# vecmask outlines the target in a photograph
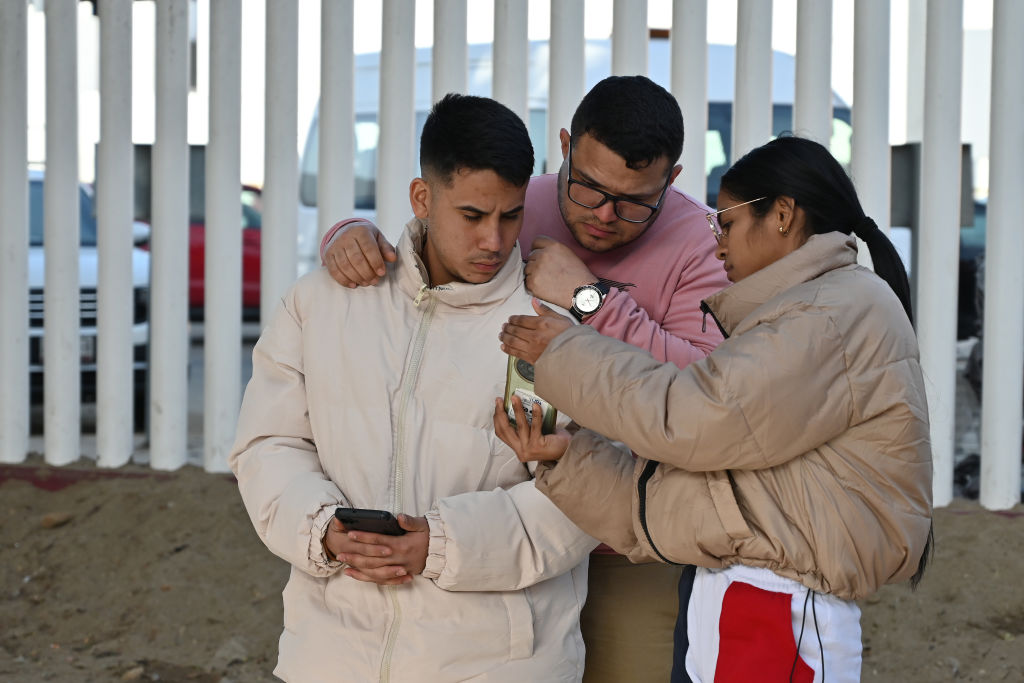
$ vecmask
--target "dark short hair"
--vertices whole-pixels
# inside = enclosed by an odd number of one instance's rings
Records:
[[[864,213],[853,183],[842,166],[823,145],[810,139],[785,134],[743,155],[722,177],[720,190],[743,202],[764,197],[750,205],[753,216],[764,217],[778,197],[790,197],[805,212],[808,234],[821,234],[838,231],[848,235],[852,233],[864,240],[868,246],[876,273],[890,284],[912,322],[913,318],[908,277],[897,252],[890,241]]]
[[[571,135],[574,142],[587,133],[623,158],[630,169],[644,168],[664,156],[673,165],[679,158],[683,147],[684,129],[682,114],[676,99],[666,90],[645,76],[611,76],[597,83],[586,95],[577,108],[571,122]]]
[[[527,183],[533,171],[534,153],[526,126],[518,116],[505,106],[490,98],[449,93],[434,105],[424,125],[420,141],[420,166],[425,178],[448,184],[455,172],[461,169],[492,170],[503,179],[518,187]]]

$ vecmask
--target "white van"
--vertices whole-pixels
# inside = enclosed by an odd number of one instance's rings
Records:
[[[375,212],[376,150],[379,132],[377,121],[379,97],[379,52],[357,56],[355,71],[355,214],[372,218]],[[708,177],[707,202],[713,205],[718,192],[719,178],[728,166],[731,143],[732,107],[735,67],[735,48],[730,45],[708,45],[708,91],[709,109],[705,170]],[[315,109],[301,160],[298,250],[300,274],[319,264],[317,229],[318,115]],[[544,170],[547,138],[548,41],[532,41],[529,47],[529,116],[526,122],[535,151],[535,174]],[[795,58],[777,51],[773,53],[773,135],[792,129],[792,107],[795,85]],[[416,52],[415,96],[417,160],[419,136],[431,105],[431,48],[419,48]],[[491,94],[491,43],[468,46],[468,94],[487,96]],[[611,73],[611,39],[585,41],[585,92]],[[850,157],[851,113],[849,106],[834,94],[831,150],[841,163],[848,165]],[[669,89],[670,41],[661,37],[649,41],[649,78]],[[551,122],[551,126],[568,127],[571,121]],[[693,131],[687,131],[686,144],[694,144]]]

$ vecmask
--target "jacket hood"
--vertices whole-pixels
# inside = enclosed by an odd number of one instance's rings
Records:
[[[418,218],[413,218],[406,225],[396,248],[397,255],[396,276],[398,286],[403,293],[414,299],[427,291],[441,303],[454,307],[490,305],[504,301],[524,282],[523,267],[518,246],[514,246],[507,261],[491,280],[485,283],[475,284],[455,281],[434,287],[429,287],[429,276],[422,254],[425,244],[427,225]]]
[[[742,320],[763,304],[782,292],[794,286],[814,279],[830,271],[855,264],[857,255],[856,238],[836,231],[812,235],[805,244],[786,256],[708,298],[704,302],[711,311],[725,334],[731,335]]]

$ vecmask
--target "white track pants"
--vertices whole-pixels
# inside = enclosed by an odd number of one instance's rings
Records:
[[[853,683],[859,682],[862,650],[859,607],[853,602],[809,590],[801,584],[766,569],[737,565],[724,570],[711,570],[698,567],[687,612],[689,647],[686,657],[686,669],[693,683],[735,683],[750,681],[775,681]]]

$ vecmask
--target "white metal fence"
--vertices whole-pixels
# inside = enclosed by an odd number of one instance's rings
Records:
[[[994,0],[991,115],[991,188],[988,212],[981,501],[987,508],[1007,508],[1019,501],[1024,323],[1023,240],[1012,195],[1024,186],[1024,83],[1018,71],[1024,60],[1024,2]],[[953,444],[959,191],[962,0],[911,0],[915,11],[926,8],[918,313],[922,363],[928,385],[935,467],[935,505],[947,505],[953,497]],[[149,460],[153,468],[174,469],[186,463],[187,407],[187,212],[188,164],[186,130],[189,0],[161,0],[156,5],[156,140],[153,151]],[[241,0],[199,1],[200,11],[209,11],[209,141],[206,157],[206,277],[204,464],[209,471],[224,470],[240,398],[240,260],[238,232]],[[97,166],[100,244],[97,439],[101,466],[121,466],[132,458],[129,250],[131,246],[132,186],[132,0],[99,0],[101,136]],[[80,449],[77,209],[76,0],[46,0],[46,141],[45,460],[54,466],[78,460]],[[26,175],[26,3],[15,0],[0,4],[0,462],[21,463],[28,450]],[[264,318],[295,273],[298,166],[295,145],[298,28],[293,0],[266,0],[265,169],[261,293]],[[890,199],[889,134],[890,0],[855,0],[852,170],[866,209],[886,229]],[[352,211],[352,197],[325,188],[351,187],[353,104],[353,0],[321,1],[320,230]],[[414,175],[413,37],[415,0],[389,0],[383,4],[378,176],[404,179]],[[771,0],[739,0],[733,121],[733,156],[766,141],[771,133]],[[830,74],[831,0],[798,0],[794,129],[817,139],[829,138],[832,101]],[[584,91],[583,0],[551,1],[547,155],[549,171],[560,158],[558,128],[567,124]],[[707,123],[707,0],[673,0],[671,53],[672,85],[691,132]],[[527,0],[495,0],[493,95],[526,117]],[[434,96],[466,88],[466,0],[434,0]],[[614,0],[613,73],[646,73],[646,0]],[[693,195],[704,196],[704,151],[700,135],[689,134],[679,184]],[[405,183],[378,183],[377,208],[380,224],[400,224],[408,212]]]

